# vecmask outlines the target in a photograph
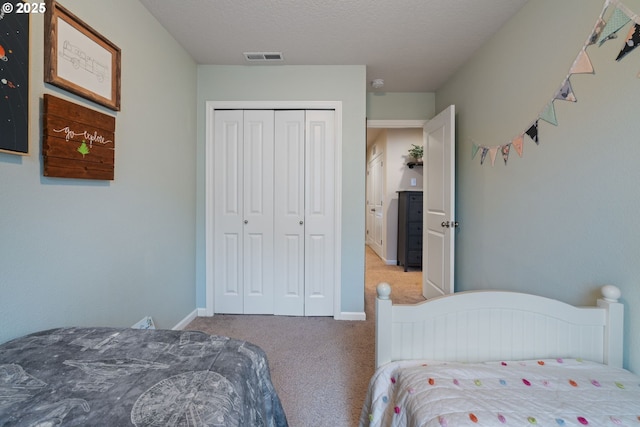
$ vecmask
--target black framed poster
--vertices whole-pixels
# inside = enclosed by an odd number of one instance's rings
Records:
[[[29,52],[29,14],[8,11],[4,6],[0,12],[0,151],[16,154],[28,154],[29,149],[28,136]]]

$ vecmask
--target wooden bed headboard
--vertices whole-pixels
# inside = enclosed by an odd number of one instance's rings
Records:
[[[377,285],[376,314],[376,367],[391,361],[413,359],[467,362],[553,358],[580,358],[622,368],[623,358],[623,322],[624,306],[618,302],[620,291],[617,287],[609,285],[601,287],[603,296],[594,307],[576,307],[560,301],[534,295],[504,291],[468,291],[435,298],[413,305],[393,305],[390,297],[391,287],[386,282]]]

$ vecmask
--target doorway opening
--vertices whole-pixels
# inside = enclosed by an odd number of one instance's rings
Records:
[[[418,168],[411,169],[406,165],[409,161],[408,150],[412,144],[422,145],[424,120],[367,120],[366,189],[366,216],[365,279],[367,295],[373,295],[366,300],[375,301],[375,286],[382,281],[390,283],[394,288],[394,294],[404,302],[413,303],[423,301],[422,292],[422,273],[420,268],[410,268],[405,272],[404,267],[398,265],[397,250],[398,228],[398,191],[407,190],[423,190],[423,171]]]
[[[398,265],[398,207],[399,191],[423,191],[423,172],[421,167],[411,167],[407,165],[411,160],[408,151],[413,145],[422,145],[424,120],[367,120],[366,190],[366,244],[386,265]]]

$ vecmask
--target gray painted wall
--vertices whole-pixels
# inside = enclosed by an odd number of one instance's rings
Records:
[[[122,111],[116,113],[43,83],[43,15],[31,15],[30,98],[30,155],[25,157],[0,153],[0,342],[37,330],[70,325],[97,325],[130,326],[146,315],[151,315],[158,327],[171,328],[195,310],[195,152],[196,65],[139,2],[127,0],[99,1],[65,0],[64,6],[122,49]],[[115,180],[111,182],[68,179],[43,178],[41,163],[41,100],[44,92],[116,116]]]
[[[614,61],[629,30],[629,25],[620,31],[618,39],[588,49],[596,74],[572,75],[571,80],[578,102],[555,101],[558,127],[540,121],[540,146],[525,138],[523,159],[512,151],[507,167],[499,158],[493,168],[488,161],[481,167],[478,156],[471,160],[472,144],[499,145],[507,142],[525,130],[557,92],[604,6],[602,0],[532,0],[436,94],[438,112],[453,103],[457,110],[457,217],[461,225],[456,234],[456,290],[496,288],[531,292],[577,304],[594,304],[600,285],[611,283],[621,288],[625,305],[625,366],[640,373],[640,262],[640,221],[636,218],[640,207],[639,181],[640,123],[637,117],[640,82],[638,78],[640,49],[619,62]],[[640,13],[640,0],[625,0],[625,5]]]
[[[378,92],[367,92],[367,120],[424,120],[435,116],[435,93],[428,92],[414,93]]]

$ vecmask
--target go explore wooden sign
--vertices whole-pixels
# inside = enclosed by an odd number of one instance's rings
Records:
[[[83,179],[114,180],[115,146],[115,117],[45,94],[44,99],[43,130],[43,143],[42,152],[44,168],[43,175],[49,177],[76,178]]]

